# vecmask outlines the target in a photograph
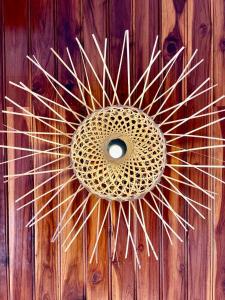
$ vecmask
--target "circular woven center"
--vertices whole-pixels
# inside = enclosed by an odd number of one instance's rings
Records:
[[[161,176],[166,163],[166,146],[164,136],[154,121],[147,115],[141,111],[131,107],[113,106],[101,110],[97,110],[85,119],[77,129],[73,137],[71,148],[71,158],[75,174],[79,180],[89,191],[98,196],[105,199],[123,201],[140,198],[155,187]]]

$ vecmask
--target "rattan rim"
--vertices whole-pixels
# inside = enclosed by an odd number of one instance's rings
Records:
[[[166,163],[166,143],[163,134],[156,123],[146,114],[142,111],[132,107],[126,106],[113,106],[97,110],[84,119],[74,134],[71,146],[71,160],[75,174],[83,186],[89,191],[95,195],[108,200],[124,201],[138,199],[142,198],[145,194],[152,190],[159,181],[164,171]],[[127,151],[125,155],[118,159],[114,159],[108,154],[107,146],[112,139],[121,139],[126,143]],[[149,152],[154,153],[150,163]],[[153,135],[146,135],[150,133]]]

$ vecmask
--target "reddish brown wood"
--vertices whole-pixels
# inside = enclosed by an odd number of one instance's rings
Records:
[[[207,212],[204,212],[206,216],[206,222],[199,218],[193,210],[189,208],[189,220],[197,230],[189,232],[188,243],[188,299],[198,298],[207,299],[211,299],[212,292],[211,263],[211,251],[212,247],[211,240],[211,231],[210,233],[211,224],[210,213],[207,217]],[[189,28],[188,35],[191,44],[189,46],[191,52],[194,49],[199,49],[198,58],[205,58],[204,65],[198,68],[191,77],[188,78],[187,88],[189,93],[197,86],[207,78],[211,76],[211,41],[212,37],[211,18],[211,10],[210,1],[200,1],[202,2],[191,1],[189,4],[189,11],[193,11],[188,16],[189,22],[193,25]],[[189,177],[206,189],[210,188],[209,182],[207,178],[199,172],[193,172],[189,171]],[[199,109],[210,102],[210,94],[206,94],[201,97],[201,101],[193,101],[189,112],[190,113]],[[210,206],[211,202],[207,196],[196,190],[192,189],[189,194],[192,197],[198,198],[201,202]],[[196,163],[203,164],[210,161],[205,157],[189,153],[188,158],[191,163]],[[206,141],[189,140],[188,147],[193,147],[207,145]],[[201,121],[197,120],[191,123],[188,128],[198,127],[208,121],[207,119]],[[208,134],[209,129],[197,131],[202,134]],[[208,155],[210,153],[206,151],[202,151],[199,153]]]
[[[156,36],[160,34],[159,17],[160,19],[160,7],[158,1],[153,0],[151,1],[134,1],[134,9],[133,11],[135,20],[134,25],[135,60],[135,69],[134,76],[136,82],[145,70],[149,62],[149,58],[155,42]],[[143,230],[138,221],[137,232],[137,246],[139,250],[140,260],[142,266],[140,270],[137,270],[137,299],[159,299],[160,295],[160,264],[158,260],[157,262],[152,252],[148,258],[145,237]],[[149,209],[146,204],[143,204],[143,208],[146,226],[155,249],[160,258],[160,240],[161,236],[160,231],[160,223],[155,215]],[[156,91],[156,86],[145,95],[143,106],[147,105],[154,95]],[[152,69],[149,80],[152,80],[157,74],[159,70],[159,61],[157,60]],[[135,94],[139,95],[144,87],[142,83]],[[160,37],[157,48],[158,50],[160,46]],[[154,275],[153,277],[152,270],[154,270]]]
[[[81,2],[72,0],[67,2],[67,6],[64,1],[58,1],[56,18],[57,26],[57,37],[58,41],[57,46],[60,55],[69,66],[70,64],[66,50],[66,47],[68,47],[75,67],[78,74],[81,75],[81,62],[79,51],[75,41],[75,36],[80,38],[82,25],[81,6]],[[66,254],[62,248],[61,251],[61,295],[62,299],[84,299],[86,294],[85,285],[85,254],[84,233],[81,233],[73,243]],[[81,96],[75,79],[62,64],[58,61],[58,79],[67,87],[71,86],[72,92],[79,97]],[[71,96],[61,90],[63,96],[71,106],[73,110],[83,113],[85,112],[84,108],[77,104]],[[81,192],[67,214],[68,218],[83,200],[86,194]],[[61,200],[66,198],[75,191],[78,185],[77,184],[69,187],[61,194]],[[74,217],[72,223],[63,231],[62,240],[67,236],[76,220],[77,217]],[[73,115],[62,110],[60,113],[70,121],[74,121],[74,117]],[[66,138],[60,137],[60,143],[69,143],[70,141]],[[69,162],[65,161],[60,164],[60,168],[65,167]],[[64,125],[64,130],[70,132],[71,128],[68,126]],[[62,215],[67,206],[65,205],[60,211]],[[81,226],[81,222],[79,222],[78,227]],[[58,101],[62,104],[60,100]]]
[[[98,250],[98,260],[94,257],[92,263],[89,262],[97,236],[92,229],[97,227],[97,215],[98,209],[94,211],[93,217],[88,221],[86,229],[87,236],[86,237],[87,254],[86,269],[86,285],[87,299],[107,299],[110,294],[110,278],[109,265],[110,253],[108,250],[108,225],[107,218],[99,241]],[[82,36],[84,48],[88,56],[91,57],[91,61],[102,83],[102,74],[103,66],[102,61],[97,51],[97,49],[92,38],[92,34],[94,33],[103,52],[104,46],[104,39],[107,35],[107,5],[108,1],[84,1],[83,2],[83,31]],[[96,99],[98,99],[101,104],[102,102],[102,89],[91,70],[87,62],[85,62],[87,67],[92,92]],[[87,209],[86,214],[90,211],[97,200],[97,197],[92,197]],[[101,216],[100,220],[103,220],[103,218],[107,202],[102,201],[100,210]],[[87,97],[89,105],[91,105],[90,97]]]
[[[0,299],[8,299],[8,287],[9,289],[8,280],[8,268],[9,264],[8,255],[8,249],[7,226],[8,222],[7,211],[7,186],[3,182],[3,176],[6,172],[8,166],[4,166],[0,165],[0,181],[1,179],[0,188],[0,199],[1,197],[0,206],[0,229],[1,227],[0,236],[0,242],[1,240],[0,247]],[[3,8],[3,0],[0,3],[0,14],[1,18],[0,29],[1,34],[0,45],[0,59],[1,63],[0,76],[0,89],[1,93],[0,93],[2,101],[1,102],[1,111],[5,106],[5,102],[3,101],[5,92],[4,83],[5,85],[5,79],[4,74],[5,76],[3,65],[4,67],[4,51],[3,28],[3,15],[4,17]],[[3,131],[3,123],[4,117],[2,113],[0,115],[0,127]],[[0,135],[0,142],[1,144],[5,143],[6,137],[5,135]],[[1,153],[1,160],[6,159],[6,151],[3,150]]]
[[[10,298],[15,299],[20,299],[24,298],[33,299],[33,283],[31,279],[33,275],[32,240],[32,231],[24,227],[31,216],[31,207],[24,211],[16,212],[15,199],[24,194],[32,188],[33,184],[32,178],[24,178],[24,180],[19,179],[15,182],[11,180],[8,185],[8,215],[9,225],[8,229],[9,235],[9,284]],[[25,93],[21,92],[16,89],[11,87],[8,82],[10,80],[18,82],[19,80],[27,82],[28,78],[28,64],[25,57],[29,50],[28,45],[29,38],[28,34],[29,30],[29,26],[28,1],[8,1],[4,3],[4,8],[5,54],[5,76],[6,88],[5,93],[19,104],[23,106],[29,107],[29,100]],[[25,161],[19,161],[15,163],[11,163],[8,167],[8,173],[16,173],[24,172],[32,167],[32,162],[27,160]],[[13,127],[15,127],[20,130],[27,130],[31,127],[31,122],[22,118],[10,118],[9,123]],[[19,134],[14,142],[16,146],[29,147],[30,145],[29,139]],[[11,157],[24,155],[24,151],[8,151],[8,157]],[[31,198],[27,197],[23,201],[27,201]],[[7,107],[12,106],[7,103]]]
[[[162,247],[162,266],[161,281],[160,285],[163,286],[162,293],[162,299],[186,299],[185,281],[185,277],[187,269],[185,256],[186,238],[184,230],[174,216],[164,208],[162,210],[164,216],[175,230],[180,235],[184,242],[182,244],[175,236],[172,237],[173,245],[171,245],[165,230],[163,228]],[[185,25],[184,21],[187,13],[184,7],[185,2],[177,3],[177,1],[162,1],[162,15],[161,20],[162,36],[163,58],[163,64],[165,65],[177,52],[181,47],[186,44],[186,38],[184,34],[185,29]],[[184,61],[184,54],[181,54],[168,75],[164,87],[164,91],[168,89],[179,77],[183,69]],[[163,190],[171,205],[179,215],[185,218],[185,202],[178,196],[165,189]],[[178,85],[177,89],[172,93],[168,100],[167,106],[171,106],[180,102],[184,99],[187,93],[183,92],[185,86],[185,80],[182,85]],[[180,117],[177,116],[182,115],[182,110],[180,110],[169,119],[169,121]],[[170,170],[167,174],[172,177],[178,178],[176,173]],[[178,130],[172,132],[186,132],[185,126],[181,126]],[[185,187],[182,185],[176,185],[181,191],[185,192]],[[165,131],[171,127],[163,125],[162,130]],[[160,118],[162,119],[168,116],[167,112]],[[168,182],[164,181],[162,182],[168,187]],[[186,170],[182,170],[182,173],[186,175]],[[177,286],[172,283],[176,282]],[[168,161],[171,161],[168,157]]]
[[[131,86],[133,86],[134,80],[133,76],[134,50],[133,44],[134,40],[134,35],[132,23],[134,15],[133,5],[132,1],[125,1],[122,2],[118,1],[110,1],[109,9],[110,13],[109,25],[110,49],[110,68],[114,82],[115,82],[117,75],[125,30],[129,30],[130,46],[131,76]],[[112,299],[134,299],[136,296],[136,283],[137,285],[135,274],[137,268],[132,248],[131,241],[129,244],[129,249],[128,256],[125,260],[125,253],[127,241],[127,228],[122,212],[119,230],[119,236],[117,246],[117,252],[116,259],[112,265]],[[120,79],[118,83],[118,96],[121,103],[124,103],[128,94],[127,71],[126,56],[125,54],[122,69],[121,67]],[[134,215],[131,213],[131,219],[134,226],[131,228],[132,234],[136,235],[136,221]],[[128,206],[125,202],[124,207],[126,215],[128,216]],[[118,214],[118,210],[116,205],[115,213],[117,217]],[[115,229],[116,224],[113,224]]]
[[[46,298],[59,299],[59,286],[60,274],[59,270],[60,258],[58,250],[58,242],[51,243],[51,238],[58,220],[58,213],[57,210],[35,226],[35,275],[34,279],[35,291],[35,297],[38,299]],[[54,74],[54,60],[50,52],[50,47],[54,47],[55,42],[54,37],[54,1],[44,1],[32,2],[30,7],[31,15],[31,40],[32,52],[43,66],[52,74]],[[49,98],[54,100],[55,94],[53,90],[43,74],[35,66],[31,66],[32,89]],[[55,118],[56,116],[46,107],[33,97],[32,98],[33,110],[35,114]],[[43,197],[36,202],[34,206],[34,215],[50,198],[54,194],[50,192],[47,196]],[[34,159],[34,164],[36,167],[53,158],[41,154]],[[34,119],[33,126],[33,131],[44,131],[48,128],[40,122]],[[38,175],[33,177],[36,186],[54,174],[49,173],[42,176]],[[33,144],[36,149],[49,149],[49,144],[34,139]],[[37,197],[46,191],[46,186],[43,186],[34,192],[34,197]],[[59,201],[56,196],[44,211],[50,210]],[[48,183],[48,189],[52,188],[59,183],[59,177]],[[52,164],[49,168],[57,169],[60,164]],[[53,135],[52,140],[58,140]],[[49,122],[54,126],[57,124]],[[52,144],[50,147],[55,147]],[[49,139],[51,140],[51,135]]]
[[[224,225],[224,213],[225,209],[224,204],[224,187],[219,181],[215,181],[215,189],[219,193],[216,200],[213,204],[212,217],[213,222],[212,223],[212,258],[213,262],[212,279],[213,279],[212,286],[212,294],[215,299],[225,298],[225,271],[224,267],[225,263],[225,259],[224,244],[225,244],[224,233],[225,228]],[[219,0],[214,8],[213,25],[213,73],[215,82],[218,82],[218,87],[214,93],[214,97],[218,97],[225,92],[224,87],[225,66],[224,53],[225,48],[224,37],[224,20],[225,16],[224,11],[225,5],[224,1]],[[212,129],[212,133],[218,136],[224,136],[224,123],[219,124]],[[216,151],[216,157],[222,160],[219,164],[223,164],[224,156],[224,150]],[[218,177],[224,179],[224,171],[218,170],[213,173]],[[218,109],[224,109],[225,105],[225,101],[223,100],[218,104]],[[215,119],[219,117],[223,117],[225,115],[220,113]]]

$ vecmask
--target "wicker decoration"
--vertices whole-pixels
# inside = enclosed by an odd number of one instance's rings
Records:
[[[135,218],[138,225],[143,230],[148,257],[152,252],[157,260],[158,256],[147,228],[145,210],[149,210],[162,221],[162,228],[172,245],[174,238],[183,241],[179,225],[186,231],[194,228],[192,224],[176,211],[179,200],[202,218],[209,209],[205,202],[201,203],[201,197],[193,198],[197,191],[212,201],[215,200],[215,193],[191,179],[189,170],[196,172],[201,177],[206,175],[206,183],[210,179],[223,183],[223,180],[212,173],[212,169],[223,168],[223,160],[213,157],[211,149],[215,151],[224,147],[224,138],[207,136],[209,126],[218,125],[225,117],[217,117],[224,111],[218,109],[223,96],[208,103],[199,100],[199,96],[212,90],[215,85],[209,85],[209,77],[205,80],[183,99],[174,99],[175,91],[204,60],[196,61],[197,50],[191,56],[177,78],[172,83],[167,77],[176,65],[177,61],[184,52],[184,47],[180,48],[162,67],[157,74],[151,74],[152,67],[159,57],[161,52],[158,48],[158,36],[154,44],[149,63],[145,70],[136,83],[132,86],[131,73],[129,32],[125,31],[117,73],[112,76],[107,63],[111,54],[107,49],[107,38],[104,42],[104,50],[93,34],[94,47],[102,63],[102,68],[96,63],[96,53],[90,58],[78,38],[76,40],[81,56],[83,76],[79,76],[70,51],[67,47],[62,57],[54,49],[50,49],[58,61],[76,81],[76,88],[72,91],[45,69],[35,56],[27,58],[41,71],[57,96],[57,100],[49,99],[47,95],[39,94],[23,83],[9,82],[14,86],[30,94],[32,98],[32,111],[20,105],[16,101],[6,96],[6,100],[17,109],[3,111],[7,116],[14,115],[18,117],[34,119],[41,126],[33,127],[28,131],[22,131],[12,127],[8,126],[1,132],[8,134],[5,139],[9,144],[0,146],[8,151],[7,160],[0,163],[9,165],[8,171],[18,169],[13,165],[26,159],[33,160],[32,169],[21,173],[11,173],[4,176],[6,183],[12,179],[24,185],[24,176],[40,176],[34,182],[42,181],[16,199],[19,210],[35,203],[44,197],[43,205],[34,206],[34,214],[26,226],[32,227],[53,212],[61,208],[60,219],[52,239],[54,241],[59,238],[65,251],[68,251],[90,218],[96,213],[95,220],[91,223],[96,229],[95,241],[90,258],[91,263],[95,256],[98,261],[98,243],[107,221],[111,221],[111,231],[112,260],[116,258],[120,232],[119,227],[126,226],[127,231],[125,252],[126,258],[131,245],[138,265],[140,268],[139,251],[133,236],[132,223]],[[31,140],[30,147],[21,147],[21,140],[9,135],[22,135]],[[48,115],[36,115],[36,103],[52,113]],[[72,101],[67,101],[67,95],[80,105],[79,111],[74,110],[71,105]],[[177,119],[180,111],[184,106],[187,113],[182,119]],[[19,157],[14,157],[17,150],[29,152]],[[202,165],[198,158],[202,156],[209,159]],[[210,122],[205,122],[206,117],[213,117]],[[123,93],[119,92],[122,79]],[[96,87],[102,94],[93,92]],[[196,99],[199,105],[191,106]],[[204,144],[199,143],[199,139],[208,142]],[[187,193],[186,188],[191,189],[192,193]],[[106,205],[100,205],[106,199]],[[175,196],[177,201],[171,201]],[[88,205],[91,197],[93,201]],[[35,123],[29,120],[28,124]],[[90,71],[93,76],[89,77]],[[125,72],[126,65],[127,79]]]
[[[74,134],[71,151],[71,156],[75,173],[82,184],[90,191],[100,197],[109,200],[114,200],[125,201],[142,197],[148,192],[153,189],[160,178],[164,169],[166,162],[166,144],[162,132],[153,120],[149,116],[134,108],[116,106],[98,110],[93,113],[83,121]],[[126,153],[120,158],[112,158],[109,154],[109,145],[112,140],[120,140],[125,142],[126,146]]]

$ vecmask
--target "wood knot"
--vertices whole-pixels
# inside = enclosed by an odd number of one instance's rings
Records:
[[[140,252],[143,252],[144,250],[144,246],[141,242],[138,246],[137,250]]]
[[[69,80],[65,83],[65,87],[70,91],[72,91],[75,85],[74,81]]]
[[[0,265],[5,266],[7,266],[9,262],[9,257],[6,255],[1,255],[0,258]]]
[[[95,271],[92,276],[92,283],[95,285],[102,281],[102,275],[99,271]]]
[[[209,26],[207,24],[203,23],[201,24],[200,24],[199,28],[199,32],[202,37],[206,36],[209,31]]]
[[[225,38],[224,38],[220,40],[220,45],[219,45],[222,52],[225,52]]]
[[[176,13],[181,14],[184,8],[186,0],[173,0],[174,5]]]
[[[177,45],[174,41],[170,41],[172,42],[168,43],[167,47],[167,51],[170,55],[174,55],[177,51]]]
[[[171,59],[177,52],[180,48],[181,48],[182,44],[181,40],[172,33],[170,33],[168,37],[165,40],[163,50],[164,54],[164,58],[167,60]]]
[[[185,265],[184,264],[180,264],[179,271],[179,273],[184,274],[185,270]]]
[[[44,92],[44,87],[40,80],[36,80],[38,81],[33,82],[32,87],[32,91],[39,94],[43,94]]]
[[[117,257],[115,256],[114,260],[112,260],[112,265],[113,263],[114,267],[119,266],[119,261]]]

